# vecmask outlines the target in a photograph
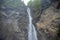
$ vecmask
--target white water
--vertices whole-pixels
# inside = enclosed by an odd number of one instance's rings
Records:
[[[37,33],[35,27],[32,23],[32,19],[30,11],[30,8],[27,8],[27,10],[29,18],[29,23],[28,34],[28,40],[38,40],[37,37]]]

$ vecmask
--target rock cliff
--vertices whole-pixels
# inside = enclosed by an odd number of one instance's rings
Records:
[[[41,13],[40,21],[39,21],[36,23],[37,27],[37,29],[39,33],[41,36],[40,35],[41,39],[42,40],[56,40],[58,31],[59,29],[58,25],[60,24],[60,11],[58,11],[52,6],[50,6],[50,7],[43,11],[42,15]]]
[[[33,23],[35,26],[38,33],[38,39],[41,40],[57,40],[58,35],[60,35],[60,10],[57,10],[56,8],[58,4],[58,1],[60,0],[56,1],[58,0],[42,0],[41,2],[40,0],[40,4],[38,6],[36,5],[38,2],[34,2],[36,1],[32,2],[35,3],[33,2],[37,3],[35,5],[36,6],[31,6],[34,5],[34,4],[31,4],[30,4],[32,16],[33,18]],[[37,0],[37,1],[38,1],[39,0]],[[37,7],[37,8],[36,9],[36,7]],[[39,9],[39,7],[40,7],[40,8]]]
[[[4,5],[3,3],[0,7],[0,40],[27,40],[26,36],[27,38],[27,33],[28,29],[27,31],[28,25],[28,18],[27,14],[26,7],[23,2],[20,1],[22,0],[4,0]],[[2,2],[3,2],[3,1],[2,0]]]
[[[28,34],[27,33],[28,33],[28,20],[29,20],[28,15],[27,15],[27,9],[23,2],[21,2],[21,0],[3,0],[3,1],[0,1],[1,6],[0,6],[0,40],[28,40],[28,37],[27,36]],[[59,36],[60,37],[59,35],[60,35],[60,10],[57,10],[55,7],[51,5],[51,3],[50,0],[47,1],[47,0],[46,1],[45,0],[43,0],[42,5],[41,4],[39,4],[41,2],[40,0],[37,1],[37,2],[39,2],[39,3],[37,3],[38,5],[37,6],[35,5],[33,7],[29,6],[31,8],[31,13],[33,18],[33,23],[35,26],[38,33],[37,35],[38,35],[38,40],[57,40],[57,36]],[[43,10],[40,9],[41,7],[40,6],[42,6],[42,8]],[[36,1],[35,2],[36,2]],[[40,1],[40,2],[39,1]],[[36,3],[35,3],[36,4]],[[35,7],[36,6],[36,7]],[[38,6],[39,6],[39,7]]]

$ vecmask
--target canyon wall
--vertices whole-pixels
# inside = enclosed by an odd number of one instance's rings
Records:
[[[1,0],[0,13],[0,40],[27,40],[27,33],[28,29],[27,31],[28,27],[28,17],[26,7],[22,1],[20,0],[3,0],[2,2]],[[2,3],[3,3],[3,4],[2,5]]]

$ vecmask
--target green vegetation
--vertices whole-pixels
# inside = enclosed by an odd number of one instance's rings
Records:
[[[29,1],[28,6],[36,8],[37,10],[41,9],[41,1],[43,0],[32,0],[34,1],[30,0],[30,3]]]
[[[24,3],[20,0],[4,0],[4,5],[7,6],[16,7],[20,6],[24,6]]]

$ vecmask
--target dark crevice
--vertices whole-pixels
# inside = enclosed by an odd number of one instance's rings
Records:
[[[60,39],[60,23],[57,27],[59,28],[58,31],[57,36],[58,40]]]
[[[57,6],[57,9],[60,9],[60,1]]]

